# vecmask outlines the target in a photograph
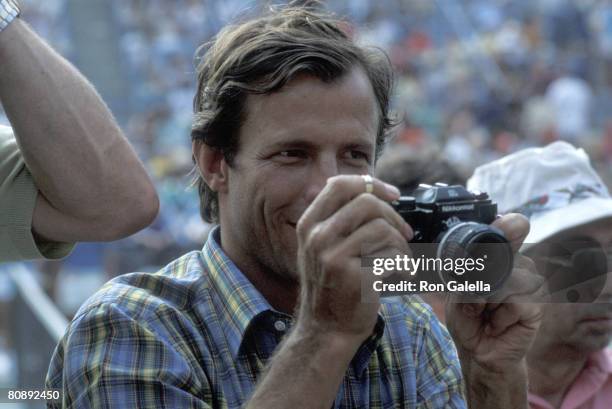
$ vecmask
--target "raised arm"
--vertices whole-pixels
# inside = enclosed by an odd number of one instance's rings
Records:
[[[459,296],[453,295],[448,297],[447,312],[447,321],[449,330],[453,337],[457,348],[466,385],[466,397],[470,409],[496,408],[501,409],[529,409],[527,369],[525,356],[531,345],[539,328],[542,316],[541,306],[533,301],[542,299],[541,287],[544,281],[536,275],[534,263],[525,256],[519,255],[518,251],[529,231],[529,223],[522,215],[508,214],[496,220],[493,224],[500,229],[511,243],[515,252],[513,272],[505,287],[484,302],[474,303],[457,303]]]
[[[67,61],[55,52],[20,19],[16,17],[0,34],[0,99],[15,133],[21,153],[39,192],[32,218],[32,229],[34,236],[47,241],[62,242],[114,240],[131,234],[147,226],[157,214],[159,203],[154,187],[143,166],[116,123],[112,115],[91,84]],[[9,0],[0,0],[0,6],[8,7]]]

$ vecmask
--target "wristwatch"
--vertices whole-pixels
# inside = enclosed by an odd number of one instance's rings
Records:
[[[15,0],[0,0],[0,32],[2,32],[13,20],[19,16],[20,12],[20,8]]]

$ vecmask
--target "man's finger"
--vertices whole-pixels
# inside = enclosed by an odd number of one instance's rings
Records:
[[[485,328],[485,334],[491,336],[498,336],[504,333],[510,326],[516,324],[520,319],[520,313],[517,307],[513,304],[502,304],[501,306],[491,313],[490,319]]]
[[[388,202],[396,200],[400,197],[400,193],[398,189],[377,179],[367,175],[339,175],[328,179],[327,184],[306,210],[298,222],[298,230],[306,230],[315,223],[325,220],[333,214],[341,207],[356,197],[363,193],[370,193],[368,185],[371,185],[371,193],[380,199]]]
[[[383,217],[389,224],[397,229],[407,242],[413,238],[413,232],[411,228],[398,213],[389,204],[378,199],[372,195],[366,193],[362,193],[341,208],[325,222],[329,222],[340,236],[348,236],[354,231],[362,225],[376,218]]]
[[[528,219],[523,215],[516,213],[511,213],[502,216],[494,221],[492,225],[503,231],[507,239],[510,243],[515,253],[518,251],[529,232],[530,228]]]
[[[410,254],[410,249],[404,236],[385,219],[381,217],[370,221],[361,226],[344,239],[340,245],[348,255],[355,257],[371,256],[386,249],[396,249],[402,254]],[[367,248],[367,253],[363,253]]]
[[[491,314],[490,320],[485,330],[485,334],[495,337],[503,334],[515,325],[526,323],[532,323],[536,321],[539,313],[538,307],[531,303],[513,303],[507,303],[502,305]]]

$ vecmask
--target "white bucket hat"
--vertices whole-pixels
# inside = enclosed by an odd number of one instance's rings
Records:
[[[477,168],[467,183],[467,189],[485,191],[498,206],[498,213],[521,213],[528,217],[531,225],[530,233],[525,240],[523,250],[565,230],[612,216],[612,199],[608,190],[601,179],[590,165],[589,159],[585,152],[565,142],[555,142],[545,147],[525,149]]]

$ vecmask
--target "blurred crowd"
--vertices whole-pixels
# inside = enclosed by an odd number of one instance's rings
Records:
[[[330,0],[324,4],[347,19],[347,30],[365,44],[381,47],[388,52],[397,74],[397,91],[393,102],[399,124],[394,144],[402,144],[407,149],[436,149],[467,178],[476,166],[522,148],[543,145],[558,139],[568,140],[585,148],[608,183],[612,181],[612,2],[601,0],[544,0],[522,1],[497,0]],[[190,132],[193,93],[195,88],[194,52],[228,22],[255,13],[274,2],[258,0],[114,0],[109,3],[119,37],[119,49],[131,97],[129,121],[121,125],[156,180],[161,202],[161,213],[154,225],[133,237],[110,245],[82,244],[62,266],[48,264],[42,267],[57,272],[63,268],[104,270],[106,277],[134,270],[143,270],[159,266],[183,252],[200,247],[209,228],[199,218],[197,191],[189,188],[191,167]],[[25,18],[63,54],[70,58],[72,51],[70,28],[66,16],[69,0],[22,0]]]

